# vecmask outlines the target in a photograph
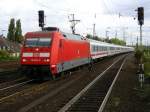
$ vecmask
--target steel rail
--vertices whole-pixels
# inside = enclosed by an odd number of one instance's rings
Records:
[[[114,79],[110,87],[109,88],[109,89],[100,107],[98,111],[99,112],[103,112],[103,111],[105,107],[109,97],[112,91],[112,87],[113,88],[116,81],[118,77],[123,66],[126,60],[125,58],[123,62],[121,65],[121,66],[118,71],[117,74]]]
[[[113,66],[120,60],[123,58],[120,58],[117,60],[112,64],[104,71],[97,77],[89,84],[83,89],[80,91],[82,92],[80,92],[68,102],[65,106],[61,108],[58,112],[66,112],[78,99],[79,101],[79,99],[84,93],[88,91],[88,89],[92,87],[105,73]]]
[[[6,90],[11,88],[16,87],[22,85],[24,85],[28,83],[33,81],[34,80],[31,80],[27,81],[17,84],[4,88],[0,89],[0,91]],[[2,101],[11,97],[20,93],[21,92],[15,92],[15,93],[1,98],[0,101],[1,104],[2,102]]]
[[[2,91],[12,88],[26,84],[33,81],[34,80],[29,80],[27,81],[26,81],[16,84],[3,88],[0,89],[0,91]]]
[[[20,77],[22,78],[17,78],[17,79],[6,82],[0,83],[0,87],[4,85],[11,83],[17,82],[22,80],[26,77]],[[0,89],[1,89],[2,88],[0,88]]]

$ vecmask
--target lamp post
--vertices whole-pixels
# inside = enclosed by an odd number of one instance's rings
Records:
[[[128,29],[128,27],[124,27],[122,28],[123,34],[123,39],[126,43],[126,29]]]
[[[111,31],[108,30],[112,28],[108,27],[106,29],[106,39],[109,40],[109,35],[107,34]]]

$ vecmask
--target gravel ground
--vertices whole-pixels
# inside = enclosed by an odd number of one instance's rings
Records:
[[[134,56],[133,54],[128,57],[126,62],[122,70],[114,87],[110,97],[105,108],[104,112],[145,112],[145,107],[146,109],[144,102],[140,100],[140,99],[137,94],[137,88],[139,88],[138,75],[136,74],[137,70],[137,64],[136,66]]]
[[[6,62],[0,62],[0,72],[4,71],[8,71],[13,70],[19,67],[20,66],[19,61],[8,61]]]
[[[21,71],[18,71],[18,70],[20,66],[20,65],[19,61],[0,61],[0,85],[5,82],[8,82],[16,80],[18,78],[22,78],[24,75],[19,72]]]
[[[57,80],[53,81],[49,81],[45,83],[39,85],[33,88],[28,89],[23,91],[23,92],[16,95],[8,99],[3,102],[0,102],[0,112],[14,112],[18,111],[27,107],[27,108],[33,105],[35,105],[35,107],[28,110],[28,111],[33,112],[49,112],[56,111],[70,99],[75,95],[83,88],[89,83],[99,74],[104,70],[105,70],[108,65],[112,64],[112,63],[114,60],[114,58],[110,58],[112,59],[105,59],[98,63],[94,65],[95,71],[93,72],[88,72],[90,71],[86,68],[83,69],[79,71],[77,71],[68,76],[67,75]],[[38,99],[45,97],[43,96],[50,95],[45,100],[38,104],[38,102],[36,105],[35,101],[40,100]],[[61,91],[58,91],[59,88],[63,88]],[[57,91],[55,95],[54,92],[54,91]],[[14,108],[9,108],[12,107]]]

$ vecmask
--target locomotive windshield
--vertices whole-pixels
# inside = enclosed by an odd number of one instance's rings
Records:
[[[25,42],[25,46],[28,47],[49,47],[51,42],[51,38],[47,38],[43,37],[44,38],[27,38]]]

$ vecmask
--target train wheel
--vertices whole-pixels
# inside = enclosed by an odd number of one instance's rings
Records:
[[[60,77],[64,77],[65,76],[65,72],[61,72],[60,75]]]
[[[57,78],[56,74],[54,75],[52,75],[52,80],[56,80]]]

